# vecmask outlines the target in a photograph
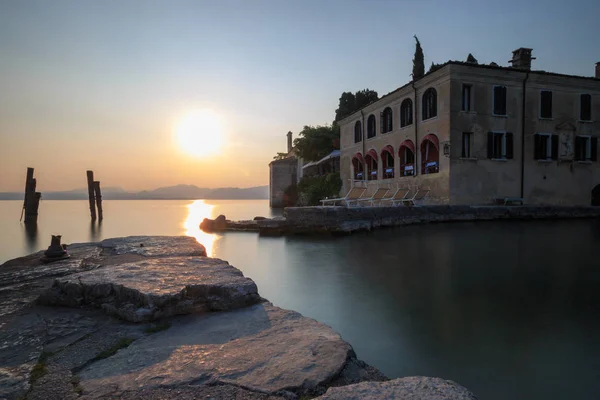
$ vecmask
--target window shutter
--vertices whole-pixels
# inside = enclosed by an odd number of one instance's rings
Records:
[[[500,103],[499,94],[499,87],[494,87],[493,90],[493,114],[499,115],[498,109],[498,107]]]
[[[488,159],[492,159],[493,157],[493,133],[488,131],[487,153],[487,157]]]
[[[462,158],[466,158],[465,143],[466,138],[466,134],[464,132],[462,135],[462,151],[461,156]]]
[[[542,158],[541,151],[541,146],[542,142],[541,137],[539,134],[535,134],[534,137],[534,159],[537,160],[541,159]]]
[[[576,136],[575,139],[575,160],[578,161],[582,160],[581,153],[582,155],[582,138],[578,136]]]
[[[551,146],[552,144],[551,153],[551,158],[554,160],[558,160],[558,147],[559,149],[558,135],[554,134],[553,134],[551,138],[552,140]]]
[[[502,87],[501,90],[501,115],[505,115],[507,114],[506,107],[507,93],[507,89],[506,87]]]
[[[597,156],[598,138],[596,137],[592,137],[591,140],[591,161],[597,161]]]
[[[384,119],[383,114],[384,116],[383,112],[381,113],[380,114],[380,133],[382,133],[385,131],[383,130],[384,124]]]
[[[508,132],[507,134],[506,132],[506,158],[509,159],[513,159],[513,133]]]

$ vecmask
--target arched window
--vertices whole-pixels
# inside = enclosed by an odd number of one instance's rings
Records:
[[[393,129],[393,115],[392,110],[389,106],[381,113],[380,118],[381,116],[380,125],[380,129],[382,133],[386,133],[392,131]]]
[[[424,138],[421,143],[422,174],[428,174],[435,173],[439,172],[439,141],[436,135],[432,134],[427,134]]]
[[[372,138],[376,136],[376,123],[375,116],[371,114],[368,118],[367,125],[368,130],[367,134],[367,138]]]
[[[407,140],[402,142],[399,149],[400,169],[400,176],[413,176],[415,171],[415,148],[414,144],[411,140]]]
[[[378,158],[377,154],[375,150],[369,150],[365,156],[365,160],[367,176],[367,180],[377,180]]]
[[[403,127],[410,125],[414,122],[413,121],[412,100],[408,98],[401,103],[400,112],[400,126]]]
[[[389,179],[394,178],[394,153],[393,149],[391,145],[387,145],[382,149],[381,156],[382,163],[383,169],[383,179]]]
[[[364,180],[364,160],[361,153],[356,153],[353,158],[352,160],[353,172],[353,176],[354,180]]]
[[[433,88],[429,88],[424,92],[422,99],[422,121],[437,116],[437,91]]]
[[[357,143],[362,141],[362,126],[360,121],[358,121],[355,123],[354,130],[354,142]]]

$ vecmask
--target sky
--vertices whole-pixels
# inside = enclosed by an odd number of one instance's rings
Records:
[[[410,81],[415,33],[423,46],[426,64],[465,59],[470,52],[481,62],[508,66],[512,51],[520,47],[533,47],[534,69],[592,77],[595,63],[600,61],[600,1],[541,1],[383,0],[272,0],[203,1],[171,0],[52,0],[0,0],[0,191],[23,191],[26,167],[35,167],[39,191],[67,190],[86,187],[86,170],[91,168],[104,187],[119,187],[134,191],[178,184],[192,184],[202,187],[247,187],[269,184],[268,164],[276,153],[286,151],[286,133],[292,130],[295,138],[304,125],[330,124],[342,92],[369,88],[385,94]],[[221,130],[197,132],[200,143],[217,134],[223,139],[220,152],[199,157],[186,151],[175,139],[176,125],[189,111],[209,110],[220,119]]]

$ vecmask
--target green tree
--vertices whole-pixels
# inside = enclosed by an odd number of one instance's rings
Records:
[[[339,104],[338,109],[335,110],[335,122],[340,120],[353,113],[356,109],[356,102],[355,95],[351,92],[343,92],[339,100]]]
[[[367,88],[356,92],[355,95],[355,108],[353,112],[363,108],[369,104],[378,100],[379,99],[378,94],[376,91]]]
[[[416,34],[414,37],[416,41],[416,45],[414,57],[413,62],[413,73],[412,71],[413,80],[416,80],[424,76],[425,72],[424,57],[423,51],[419,40]]]
[[[357,93],[347,92],[343,92],[339,100],[338,108],[335,112],[335,117],[334,124],[344,118],[371,103],[379,99],[377,92],[367,88],[356,92]]]
[[[339,141],[339,129],[335,130],[332,126],[304,126],[303,130],[299,133],[299,137],[294,140],[294,144],[297,155],[307,161],[317,161],[327,155],[334,150],[336,141]]]
[[[322,176],[305,176],[301,178],[297,188],[299,204],[303,206],[312,206],[319,205],[321,200],[327,197],[334,198],[339,196],[339,193],[342,187],[342,181],[338,173],[332,173]]]

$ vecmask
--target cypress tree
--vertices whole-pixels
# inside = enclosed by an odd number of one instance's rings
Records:
[[[413,70],[412,74],[413,76],[413,80],[416,80],[424,76],[425,72],[424,60],[424,56],[422,48],[419,40],[415,34],[416,45],[415,52],[413,63]]]

